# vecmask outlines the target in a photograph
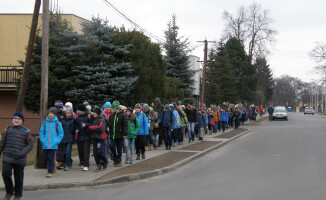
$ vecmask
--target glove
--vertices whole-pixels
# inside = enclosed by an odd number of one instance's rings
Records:
[[[157,123],[155,123],[155,128],[159,128],[159,124]]]

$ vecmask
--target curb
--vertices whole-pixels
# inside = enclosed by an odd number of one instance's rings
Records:
[[[250,130],[247,130],[242,133],[233,137],[214,146],[194,155],[178,162],[173,164],[170,166],[155,170],[151,171],[125,175],[111,179],[99,181],[86,182],[64,183],[49,184],[45,185],[28,186],[24,186],[23,191],[32,191],[46,189],[59,189],[75,187],[83,187],[96,186],[108,184],[122,183],[125,182],[135,181],[143,179],[146,179],[157,176],[162,175],[175,170],[182,166],[187,164],[217,149],[222,147],[236,139],[250,132]],[[0,190],[5,190],[5,187],[0,187]]]
[[[249,123],[244,125],[247,126],[258,126],[263,124],[268,121],[270,120],[267,119],[261,122],[262,123],[251,124]]]

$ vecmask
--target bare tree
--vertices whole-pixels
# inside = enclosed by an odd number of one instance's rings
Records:
[[[319,73],[324,77],[326,77],[326,44],[323,42],[317,42],[315,47],[311,50],[309,54],[311,58],[315,60],[318,64],[315,68],[315,70],[318,74]]]
[[[268,46],[273,41],[277,31],[271,27],[273,21],[270,15],[270,10],[264,10],[260,4],[253,3],[248,9],[243,6],[239,8],[235,17],[230,13],[226,11],[223,14],[223,18],[226,22],[224,32],[224,39],[231,37],[235,37],[242,41],[244,45],[248,48],[248,54],[252,62],[253,58],[268,54],[269,53]]]
[[[224,11],[223,14],[223,19],[226,20],[226,26],[224,30],[223,39],[227,40],[229,38],[234,37],[241,41],[243,43],[244,43],[248,36],[248,26],[246,25],[248,20],[247,17],[247,11],[245,7],[243,6],[241,6],[238,10],[237,14],[235,17],[230,13],[228,11]]]

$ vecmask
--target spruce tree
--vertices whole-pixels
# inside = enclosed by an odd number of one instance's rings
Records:
[[[49,29],[49,79],[48,104],[49,106],[53,106],[55,101],[59,99],[63,101],[67,101],[67,97],[65,96],[64,91],[68,90],[71,86],[71,84],[65,80],[65,79],[71,75],[71,69],[73,61],[69,57],[63,47],[76,44],[76,41],[70,37],[65,36],[64,32],[71,35],[75,34],[67,21],[63,19],[60,13],[54,13],[50,12]],[[42,39],[40,35],[40,30],[38,30],[38,33],[35,39],[35,44],[32,59],[32,63],[29,78],[27,90],[25,98],[24,105],[26,109],[35,113],[39,113],[40,103],[40,94],[41,72],[41,55]],[[18,92],[20,85],[18,85]]]
[[[185,99],[186,101],[193,100],[193,89],[194,91],[193,85],[194,83],[193,76],[195,72],[190,69],[190,64],[189,57],[187,54],[188,48],[188,44],[189,44],[188,40],[182,37],[178,37],[178,32],[179,28],[176,23],[176,17],[174,14],[171,21],[169,21],[167,29],[164,33],[165,33],[165,38],[166,40],[162,47],[165,49],[166,56],[164,57],[166,74],[167,77],[176,78],[180,79],[180,88],[183,90]]]
[[[113,39],[114,45],[126,45],[130,44],[130,47],[128,49],[130,53],[125,57],[121,59],[121,61],[130,62],[132,65],[135,75],[139,77],[133,85],[133,88],[130,94],[128,99],[126,99],[126,104],[131,105],[141,102],[151,103],[156,97],[161,97],[161,101],[164,101],[164,91],[165,74],[164,67],[163,58],[159,44],[153,42],[146,36],[142,33],[136,30],[128,31],[123,27],[117,30],[115,37],[114,35]]]
[[[70,81],[74,81],[74,86],[64,93],[72,100],[76,102],[87,101],[92,104],[98,104],[107,101],[117,100],[124,102],[130,93],[133,83],[137,80],[137,76],[133,76],[133,70],[130,62],[120,62],[119,60],[124,57],[129,53],[128,49],[131,45],[118,46],[113,43],[114,29],[108,25],[108,21],[98,18],[93,17],[91,21],[82,22],[82,33],[78,39],[78,44],[67,48],[70,56],[75,60],[79,59],[74,65],[72,78],[68,79]]]
[[[267,61],[265,57],[260,57],[256,58],[254,66],[255,67],[258,79],[257,96],[257,101],[260,103],[265,104],[269,103],[270,100],[271,102],[273,95],[273,89],[274,81],[272,72],[269,65],[268,66]]]
[[[218,75],[217,82],[218,80],[219,94],[219,98],[221,102],[219,103],[226,102],[236,102],[236,86],[235,67],[229,62],[227,53],[225,48],[224,45],[220,45],[217,52],[216,59],[216,70]]]
[[[257,78],[254,66],[250,63],[250,59],[245,50],[243,45],[240,40],[235,38],[231,38],[226,42],[225,47],[226,53],[228,61],[234,68],[235,78],[235,85],[236,89],[235,89],[238,101],[242,103],[252,103],[255,98],[255,94],[257,86]]]

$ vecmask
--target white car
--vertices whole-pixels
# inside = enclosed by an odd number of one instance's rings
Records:
[[[274,111],[272,116],[272,120],[277,119],[285,119],[287,122],[288,118],[288,113],[285,107],[283,106],[278,106],[274,108]]]

